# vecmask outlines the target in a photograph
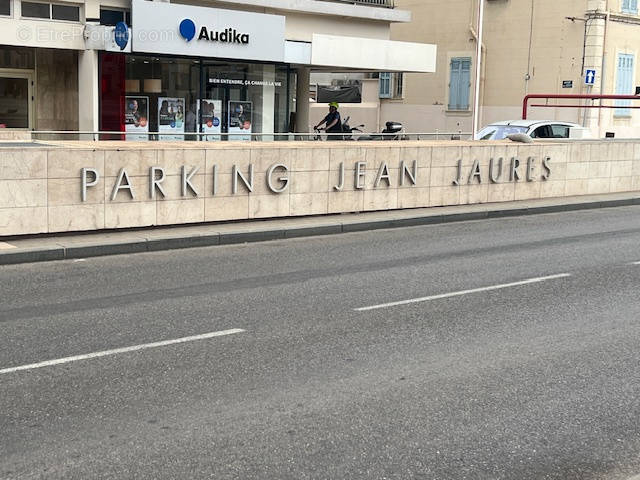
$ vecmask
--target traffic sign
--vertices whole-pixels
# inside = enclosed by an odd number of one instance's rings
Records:
[[[587,69],[585,72],[585,85],[593,85],[595,84],[596,74],[596,70],[594,69]]]

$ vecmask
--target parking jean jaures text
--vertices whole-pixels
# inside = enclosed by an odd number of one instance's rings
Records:
[[[532,156],[523,161],[516,156],[507,161],[503,157],[490,159],[488,171],[482,168],[479,160],[475,159],[470,167],[466,167],[462,159],[457,161],[457,174],[450,184],[456,186],[488,183],[497,184],[502,183],[548,181],[552,174],[551,158],[547,156],[540,160]],[[353,163],[353,173],[341,162],[335,175],[335,183],[332,190],[338,192],[344,189],[347,181],[352,182],[355,190],[365,190],[368,176],[375,175],[372,188],[377,189],[419,185],[419,160],[409,162],[401,161],[396,175],[392,174],[388,162],[383,162],[377,166],[377,173],[367,170],[368,163],[363,161]],[[285,165],[278,162],[269,167],[263,175],[263,179],[269,191],[275,194],[285,193],[291,185],[290,169]],[[251,163],[244,171],[237,165],[231,166],[231,190],[233,195],[253,192],[256,184],[256,176],[254,167]],[[153,199],[167,197],[164,185],[167,175],[166,169],[161,166],[154,166],[149,168],[147,197]],[[200,167],[190,167],[185,165],[180,168],[181,184],[181,194],[182,198],[197,197],[202,194],[192,182]],[[126,168],[120,169],[111,189],[111,201],[115,200],[120,191],[127,191],[132,200],[143,193],[135,190]],[[82,201],[86,202],[89,189],[98,185],[101,174],[97,168],[81,168],[81,181]],[[221,168],[215,164],[208,174],[212,176],[211,196],[218,195],[218,178]]]

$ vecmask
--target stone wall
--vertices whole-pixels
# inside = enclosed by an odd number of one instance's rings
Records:
[[[483,203],[631,191],[640,191],[640,142],[622,141],[519,144],[495,142],[375,142],[273,143],[229,144],[174,143],[72,142],[26,149],[0,147],[0,236],[264,218]],[[150,170],[153,166],[158,185],[151,190]],[[85,202],[82,191],[83,168],[87,185]]]

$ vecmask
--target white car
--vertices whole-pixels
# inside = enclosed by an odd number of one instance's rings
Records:
[[[476,134],[476,139],[481,140],[501,140],[512,134],[525,134],[533,138],[547,139],[576,138],[589,138],[590,134],[589,130],[578,124],[570,122],[556,121],[513,120],[507,121],[496,122],[486,126]]]

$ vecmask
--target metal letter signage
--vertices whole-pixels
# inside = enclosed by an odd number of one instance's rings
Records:
[[[508,164],[502,157],[489,159],[488,165],[476,159],[471,162],[471,166],[462,159],[458,160],[456,166],[456,178],[451,182],[457,186],[489,183],[548,181],[552,172],[552,164],[549,156],[538,159],[530,155],[525,162],[513,156]],[[357,161],[353,165],[355,191],[369,189],[375,190],[390,188],[397,183],[395,175],[399,175],[397,181],[398,187],[418,187],[418,160],[414,160],[410,168],[404,161],[400,161],[398,169],[391,169],[386,161],[376,162],[377,172],[374,177],[373,168],[367,171],[367,161]],[[254,164],[240,165],[233,164],[229,171],[223,173],[223,178],[229,179],[232,195],[253,193],[255,184]],[[260,181],[264,181],[269,192],[273,194],[282,194],[291,188],[292,179],[289,174],[289,167],[283,163],[274,163],[260,177]],[[196,187],[198,178],[201,185],[208,183],[198,177],[199,167],[183,165],[167,175],[180,176],[181,181],[180,198],[200,197],[200,193]],[[150,200],[161,200],[169,197],[165,188],[167,173],[163,166],[151,166],[148,172],[148,196]],[[97,186],[101,177],[97,168],[81,168],[80,174],[82,202],[87,202],[88,189]],[[111,189],[110,201],[115,201],[121,189],[128,191],[131,200],[135,198],[133,185],[125,168],[121,168]],[[348,167],[342,162],[337,165],[337,184],[327,186],[329,191],[340,192],[345,188],[345,171]],[[209,172],[211,183],[208,194],[218,196],[219,166],[214,164]],[[239,184],[243,185],[244,189],[239,188]]]
[[[200,167],[195,167],[187,174],[187,167],[182,165],[182,197],[187,197],[187,192],[189,188],[197,198],[198,193],[191,181],[197,172]]]
[[[87,188],[90,187],[97,186],[99,178],[99,174],[97,170],[93,168],[81,168],[81,184],[82,198],[82,202],[87,202]],[[87,176],[88,172],[92,174],[94,179],[90,182],[87,181]]]
[[[128,190],[132,200],[136,198],[135,197],[130,179],[125,169],[123,167],[119,172],[116,182],[112,190],[111,201],[115,201],[119,190]]]
[[[483,173],[483,168],[478,159],[474,160],[470,169],[466,170],[463,166],[463,161],[461,158],[457,164],[457,176],[452,182],[453,185],[460,186],[464,184],[464,180],[466,177],[466,185],[475,183],[479,184],[483,184],[486,178]],[[543,181],[548,180],[551,174],[551,158],[546,156],[543,160],[542,165],[543,170],[539,177],[536,169],[538,163],[535,157],[530,157],[527,159],[526,172],[526,182],[533,182],[539,179]],[[488,175],[490,183],[495,184],[499,184],[503,174],[504,159],[501,157],[497,159],[491,158],[489,162]],[[517,157],[512,157],[509,168],[508,182],[517,182],[522,180],[522,176],[520,172],[521,162]]]
[[[275,187],[272,182],[272,178],[273,174],[276,169],[280,169],[284,170],[284,174],[288,172],[288,168],[282,164],[276,164],[271,166],[268,170],[266,175],[267,179],[267,185],[270,191],[274,193],[282,193],[288,188],[289,180],[288,176],[281,176],[276,179],[283,184],[280,188]]]
[[[165,179],[165,173],[164,168],[160,167],[151,167],[149,176],[150,184],[149,182],[150,194],[150,198],[155,200],[156,196],[156,190],[159,191],[163,198],[167,196],[161,184]]]

